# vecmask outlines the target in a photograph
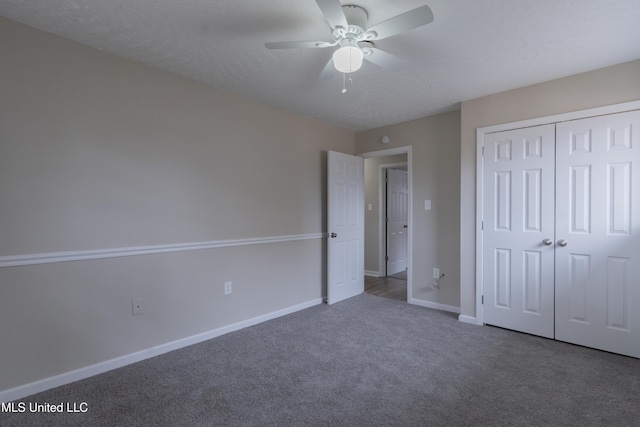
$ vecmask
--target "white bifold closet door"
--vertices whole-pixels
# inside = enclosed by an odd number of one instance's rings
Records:
[[[486,323],[550,338],[554,338],[554,249],[553,245],[555,214],[554,172],[555,164],[555,125],[547,125],[485,135],[484,148],[484,230],[483,234],[484,252],[484,318]]]
[[[640,111],[629,112],[485,135],[484,146],[483,270],[484,316],[485,323],[640,358],[640,310],[633,309],[640,304]]]
[[[640,111],[558,123],[556,133],[556,237],[566,241],[566,246],[556,246],[555,280],[556,294],[556,339],[640,358],[640,239]]]

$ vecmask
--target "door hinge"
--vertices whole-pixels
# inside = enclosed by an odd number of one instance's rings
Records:
[[[385,222],[388,222],[389,220],[389,219],[387,216],[385,219]]]
[[[484,151],[485,147],[483,146],[482,145],[481,155],[484,156]]]
[[[389,261],[389,257],[387,256],[385,256],[385,261]]]
[[[484,302],[484,295],[482,295],[481,298],[481,303],[483,306]]]
[[[484,230],[484,221],[481,221],[481,230]]]

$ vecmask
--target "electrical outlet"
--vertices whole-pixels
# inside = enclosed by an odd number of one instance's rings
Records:
[[[142,299],[132,300],[132,314],[133,316],[140,315],[144,313],[143,305],[143,301]]]
[[[225,295],[228,295],[232,293],[232,282],[230,281],[228,281],[224,283],[224,291]]]
[[[440,277],[440,272],[439,268],[433,268],[433,278],[435,279],[439,279]]]

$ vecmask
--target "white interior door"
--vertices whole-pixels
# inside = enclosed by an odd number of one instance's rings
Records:
[[[484,155],[483,266],[484,322],[490,324],[550,338],[554,336],[554,182],[554,124],[489,134],[484,137]]]
[[[387,234],[387,250],[386,275],[392,275],[407,269],[408,228],[408,178],[407,171],[399,169],[387,169],[387,200],[386,204],[387,214],[387,220],[386,224]]]
[[[336,152],[328,151],[328,188],[328,230],[329,234],[327,248],[328,253],[327,262],[327,303],[332,304],[354,296],[364,292],[364,159],[358,157]]]
[[[566,122],[557,124],[557,166],[556,285],[556,339],[636,357],[640,357],[640,225],[640,111],[630,112]]]

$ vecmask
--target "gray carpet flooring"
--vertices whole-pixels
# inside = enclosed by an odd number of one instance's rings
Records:
[[[176,351],[23,399],[25,403],[87,402],[87,412],[70,414],[0,413],[0,426],[295,426],[312,425],[352,426],[369,425],[447,426],[640,426],[640,360],[495,328],[462,324],[454,315],[375,296],[365,294],[331,306],[321,305]]]

